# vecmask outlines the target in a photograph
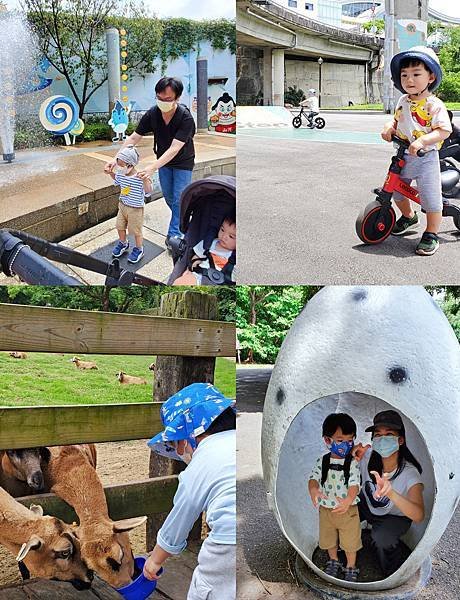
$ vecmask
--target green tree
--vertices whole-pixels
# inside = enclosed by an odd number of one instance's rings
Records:
[[[301,101],[305,99],[305,94],[303,90],[298,88],[295,84],[294,86],[289,86],[285,93],[285,102],[294,106],[299,106]]]
[[[66,80],[79,107],[79,113],[81,118],[88,102],[94,94],[107,81],[107,64],[105,30],[108,25],[125,26],[127,30],[128,50],[127,63],[129,76],[144,75],[154,70],[154,62],[159,52],[162,29],[161,23],[147,14],[144,4],[133,1],[126,6],[122,0],[22,0],[23,9],[27,11],[29,21],[37,34],[42,52],[54,67]],[[128,21],[126,15],[128,10],[133,17]]]
[[[384,19],[375,19],[366,22],[361,25],[363,31],[367,33],[374,33],[379,34],[383,32],[385,27]]]
[[[460,101],[460,27],[453,27],[445,30],[446,42],[442,46],[439,53],[439,57],[443,72],[443,80],[439,88],[438,93],[439,97],[443,100],[456,102]]]
[[[238,337],[241,347],[242,359],[248,362],[271,363],[275,361],[280,347],[293,321],[298,315],[306,303],[320,288],[311,286],[274,287],[261,286],[237,286],[237,301],[236,318]]]

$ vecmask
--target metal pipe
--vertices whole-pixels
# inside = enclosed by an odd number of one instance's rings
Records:
[[[279,23],[276,23],[251,11],[249,7],[247,7],[246,12],[250,15],[271,25],[279,28],[290,33],[292,35],[293,35],[294,40],[293,44],[290,45],[292,46],[286,46],[287,49],[292,48],[294,48],[297,44],[297,34],[293,31],[283,26],[278,22]]]

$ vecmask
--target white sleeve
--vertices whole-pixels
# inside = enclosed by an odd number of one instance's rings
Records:
[[[204,240],[202,240],[193,248],[194,252],[198,257],[205,258],[204,249]]]

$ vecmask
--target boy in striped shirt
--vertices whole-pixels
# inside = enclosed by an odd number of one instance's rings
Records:
[[[135,236],[135,245],[128,257],[128,262],[137,263],[144,257],[142,227],[143,229],[145,197],[149,197],[152,192],[152,183],[149,177],[143,180],[137,177],[137,172],[135,168],[139,161],[139,154],[133,146],[129,146],[120,150],[116,157],[116,166],[112,168],[107,166],[104,171],[111,176],[116,185],[120,186],[120,196],[116,224],[119,240],[112,252],[113,257],[118,258],[129,251],[129,242],[127,238],[127,231]]]

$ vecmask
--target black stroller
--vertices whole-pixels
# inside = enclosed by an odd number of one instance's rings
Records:
[[[454,198],[458,196],[460,191],[458,185],[460,178],[460,169],[456,163],[460,163],[460,129],[452,121],[452,126],[453,130],[451,135],[444,141],[443,145],[439,151],[440,164],[441,170],[441,178],[443,186],[443,195],[449,198]]]
[[[170,285],[188,269],[191,269],[191,260],[194,254],[193,247],[203,239],[205,253],[210,260],[209,250],[213,241],[217,236],[222,223],[226,217],[235,217],[236,209],[236,177],[216,175],[193,182],[183,190],[181,198],[181,211],[180,226],[185,235],[183,240],[170,240],[174,264],[174,268],[166,284]],[[232,275],[236,262],[236,252],[233,252],[226,266],[220,271],[212,267],[212,258],[210,262],[210,268],[200,270],[202,277],[202,285],[234,284]]]

